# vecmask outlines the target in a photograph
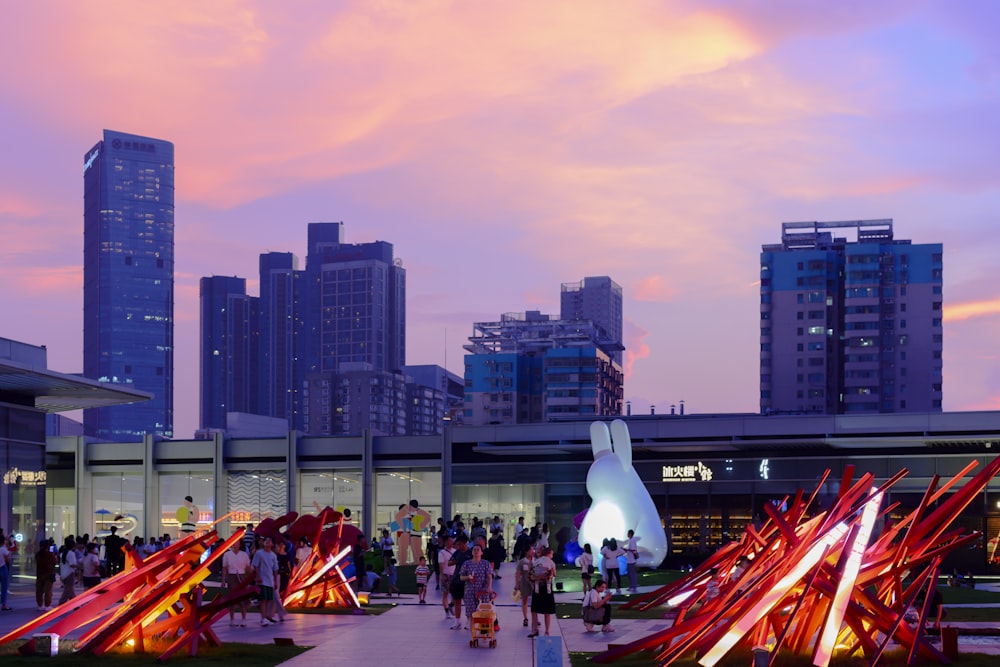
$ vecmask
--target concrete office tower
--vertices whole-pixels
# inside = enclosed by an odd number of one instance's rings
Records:
[[[942,411],[942,244],[920,244],[894,239],[892,219],[837,222],[799,222],[782,224],[782,243],[761,247],[760,404],[762,413],[841,413],[938,412]],[[834,232],[855,230],[857,240],[850,241]]]
[[[621,414],[623,391],[623,371],[599,342],[603,336],[602,330],[592,322],[558,320],[536,310],[523,313],[502,314],[500,322],[475,322],[474,332],[465,348],[470,354],[465,355],[465,403],[463,421],[467,425],[529,423],[584,419]]]
[[[174,215],[174,145],[162,140],[105,130],[102,139],[84,155],[84,376],[101,381],[125,384],[152,394],[152,399],[142,403],[90,409],[84,413],[85,432],[104,441],[132,441],[150,432],[167,438],[173,435]]]
[[[223,276],[202,277],[200,284],[201,318],[200,359],[201,391],[199,428],[204,429],[227,429],[226,414],[232,412],[258,414],[258,347],[259,298],[246,295],[246,282],[243,278]]]
[[[566,321],[592,321],[599,329],[601,347],[611,352],[612,359],[621,367],[623,360],[623,299],[621,287],[608,276],[585,277],[580,283],[562,283],[561,288],[561,298],[560,319]]]

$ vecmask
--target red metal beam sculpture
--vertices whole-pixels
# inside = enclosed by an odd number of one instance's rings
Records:
[[[131,641],[136,652],[144,651],[146,640],[155,637],[176,639],[170,653],[186,645],[193,656],[201,640],[216,646],[219,642],[210,625],[225,613],[228,605],[253,594],[253,589],[234,592],[208,605],[201,604],[204,580],[209,574],[209,566],[224,554],[229,545],[242,538],[242,529],[220,545],[217,532],[212,530],[204,534],[185,537],[144,559],[128,547],[125,570],[0,638],[0,645],[38,631],[56,634],[62,636],[88,625],[93,625],[78,640],[76,652],[102,655],[113,647]],[[21,650],[33,651],[33,639]]]
[[[1000,470],[1000,457],[960,486],[958,482],[976,467],[975,461],[942,485],[934,477],[917,508],[890,526],[887,516],[896,506],[882,507],[885,493],[908,473],[904,470],[877,487],[871,474],[862,475],[855,483],[853,468],[849,467],[840,483],[838,497],[822,512],[812,507],[828,473],[806,501],[801,490],[783,512],[766,505],[767,521],[758,531],[748,526],[742,540],[724,546],[685,578],[630,601],[625,608],[648,609],[663,605],[677,610],[674,625],[638,641],[612,648],[593,659],[603,664],[633,653],[648,652],[663,666],[693,652],[703,667],[711,667],[735,648],[767,650],[772,666],[780,649],[810,656],[817,667],[826,667],[833,655],[863,655],[873,667],[893,640],[906,652],[911,666],[918,657],[948,663],[948,659],[925,639],[924,632],[942,559],[953,550],[976,541],[981,536],[947,528]],[[918,622],[909,624],[903,617],[910,606],[918,608]],[[710,600],[707,594],[714,569],[719,594]],[[886,523],[880,534],[875,530],[881,518]]]
[[[244,535],[240,528],[227,540],[221,542],[216,530],[183,538],[144,559],[126,545],[126,565],[123,571],[0,638],[0,645],[37,632],[65,635],[92,624],[77,641],[76,652],[102,655],[114,647],[131,642],[134,651],[143,653],[150,638],[166,639],[171,642],[158,659],[163,660],[186,647],[190,655],[195,655],[202,641],[213,647],[221,644],[211,625],[225,614],[230,606],[255,595],[257,590],[249,579],[237,590],[224,592],[209,602],[203,602],[204,581],[209,575],[210,566]],[[288,526],[288,535],[294,539],[304,536],[312,539],[313,553],[294,571],[284,598],[286,606],[336,606],[359,608],[359,601],[343,571],[360,530],[344,521],[342,514],[327,507],[316,516],[290,514],[257,526],[262,535],[272,528],[277,538],[281,527]],[[20,650],[34,652],[32,639]]]
[[[347,522],[342,513],[327,507],[314,516],[307,515],[299,518],[288,529],[289,536],[296,541],[303,537],[310,541],[312,550],[308,557],[296,565],[284,593],[283,604],[288,608],[324,607],[328,606],[360,609],[359,599],[349,584],[354,579],[346,577],[344,569],[361,533],[357,527]]]

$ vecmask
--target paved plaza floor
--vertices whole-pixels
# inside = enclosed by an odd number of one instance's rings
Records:
[[[530,629],[523,626],[520,606],[511,600],[513,566],[506,562],[500,572],[506,576],[495,582],[498,621],[497,648],[469,647],[470,631],[449,629],[453,621],[446,618],[440,603],[440,594],[431,587],[426,605],[418,604],[415,594],[390,598],[395,608],[381,615],[319,614],[290,614],[284,623],[261,627],[258,614],[250,613],[246,627],[231,627],[228,618],[221,619],[214,627],[222,642],[271,643],[277,638],[289,638],[297,645],[316,647],[284,663],[285,667],[329,667],[339,665],[378,664],[405,665],[409,667],[439,667],[474,664],[478,667],[530,666],[535,664],[535,653],[541,645],[527,636]],[[569,651],[597,652],[605,650],[610,641],[618,644],[631,642],[668,627],[669,620],[613,620],[614,633],[586,633],[578,614],[571,618],[553,618],[550,634],[559,640],[563,665],[569,665]],[[33,579],[15,580],[9,604],[14,610],[0,612],[0,635],[24,624],[39,614],[34,599]],[[1000,638],[959,636],[959,650],[1000,655]],[[559,602],[579,602],[581,597],[578,593],[556,593]],[[958,627],[973,627],[992,624],[954,623]],[[390,603],[388,598],[380,596],[373,601],[378,604]]]

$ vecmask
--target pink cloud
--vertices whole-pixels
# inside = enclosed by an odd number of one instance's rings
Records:
[[[67,294],[78,295],[82,293],[83,278],[81,265],[76,265],[57,267],[21,267],[8,265],[0,267],[0,279],[7,290],[13,288],[22,296],[45,298],[56,296],[61,297]]]
[[[624,334],[626,350],[624,356],[624,368],[623,370],[626,382],[632,377],[634,366],[636,362],[649,357],[651,350],[646,341],[651,333],[636,323],[626,318],[625,321],[625,330]]]
[[[634,286],[633,290],[632,298],[638,301],[653,301],[668,302],[677,296],[677,289],[671,285],[667,285],[667,280],[661,275],[653,275],[645,277]]]
[[[975,318],[1000,314],[1000,298],[953,304],[945,304],[944,309],[943,318],[945,322],[955,322]]]

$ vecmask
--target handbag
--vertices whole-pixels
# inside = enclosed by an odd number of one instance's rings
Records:
[[[518,603],[521,599],[521,594],[519,589],[515,589],[514,591],[513,589],[511,596],[513,601]]]
[[[596,608],[589,604],[587,604],[582,609],[582,615],[584,623],[591,624],[599,624],[603,623],[604,615],[604,610],[601,608]]]

